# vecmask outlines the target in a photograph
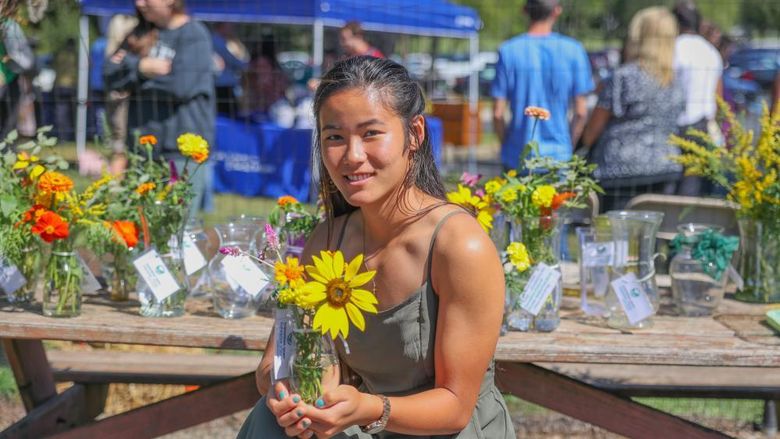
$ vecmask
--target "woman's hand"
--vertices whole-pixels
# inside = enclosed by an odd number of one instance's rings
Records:
[[[379,397],[359,392],[355,387],[347,385],[340,385],[335,388],[324,393],[322,397],[316,401],[314,407],[307,405],[304,414],[305,418],[311,420],[310,430],[316,433],[318,439],[327,439],[343,431],[347,428],[354,425],[366,425],[380,418],[383,410],[383,402]]]
[[[144,57],[139,62],[138,68],[141,73],[148,78],[153,78],[170,74],[172,66],[172,62],[169,60],[158,58]]]
[[[290,394],[286,382],[282,381],[278,381],[274,386],[274,391],[273,395],[268,395],[266,399],[267,406],[271,412],[276,418],[278,423],[284,430],[286,435],[290,437],[298,437],[303,439],[307,439],[313,436],[313,432],[307,429],[311,424],[311,419],[304,417],[306,405],[297,394]]]

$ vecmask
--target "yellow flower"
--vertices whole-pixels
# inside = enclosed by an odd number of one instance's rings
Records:
[[[474,213],[477,220],[485,232],[489,232],[492,227],[493,215],[493,209],[485,199],[472,194],[470,188],[460,184],[457,191],[448,193],[447,198],[450,202],[464,207]]]
[[[517,191],[513,188],[508,188],[510,189],[506,190],[500,194],[501,201],[505,203],[510,203],[517,200],[518,199],[518,195]]]
[[[285,288],[279,291],[278,300],[281,305],[295,305],[297,301],[300,296],[300,292],[294,288]]]
[[[17,160],[13,167],[13,170],[25,169],[34,163],[39,162],[39,157],[32,155],[30,155],[26,152],[21,152],[17,154]]]
[[[279,261],[275,261],[275,279],[281,286],[290,286],[294,288],[302,287],[305,281],[303,277],[304,267],[300,265],[297,258],[288,256],[286,259],[286,263]]]
[[[513,169],[508,171],[507,170],[506,174],[508,177],[512,177],[513,178],[517,176],[517,171]]]
[[[181,134],[177,139],[177,143],[179,150],[183,156],[193,159],[197,163],[203,163],[208,158],[209,150],[209,146],[205,139],[198,135],[190,133]]]
[[[535,189],[531,196],[532,202],[537,208],[549,208],[551,205],[554,197],[556,193],[556,189],[550,185],[541,185]]]
[[[105,174],[104,176],[94,182],[89,186],[85,190],[80,197],[82,203],[86,203],[94,197],[96,192],[102,187],[109,183],[114,177],[113,175],[109,174]]]
[[[49,171],[41,175],[36,188],[43,193],[61,193],[70,191],[73,187],[73,181],[65,175],[55,171]]]
[[[377,314],[376,305],[378,301],[370,291],[359,288],[373,279],[375,275],[375,271],[358,272],[363,262],[363,255],[359,254],[350,263],[345,263],[343,255],[340,250],[332,253],[321,251],[319,257],[313,256],[314,266],[306,266],[306,272],[313,280],[305,284],[301,289],[301,296],[298,301],[301,305],[317,307],[313,322],[313,328],[325,334],[329,332],[333,339],[341,335],[346,339],[349,333],[349,322],[361,331],[365,331],[365,321],[361,311]]]
[[[507,248],[507,254],[509,257],[510,262],[521,273],[525,271],[529,268],[531,263],[530,258],[528,254],[526,246],[522,243],[516,242],[511,242]]]
[[[502,187],[503,186],[501,182],[498,180],[494,179],[489,181],[485,184],[485,191],[488,195],[492,195],[499,191]]]
[[[46,167],[36,164],[31,168],[29,172],[29,176],[31,180],[35,180],[46,171]]]
[[[156,188],[156,184],[153,182],[146,182],[148,183],[143,183],[138,186],[134,191],[140,195],[143,195]]]

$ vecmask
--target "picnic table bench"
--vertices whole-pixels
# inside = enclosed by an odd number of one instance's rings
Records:
[[[260,356],[159,354],[102,351],[83,353],[45,351],[42,340],[57,340],[262,351],[273,325],[271,317],[260,315],[240,320],[226,320],[216,317],[203,302],[188,303],[188,315],[173,319],[151,319],[137,316],[137,302],[118,304],[88,297],[80,317],[65,319],[44,318],[39,311],[0,309],[0,335],[28,415],[1,433],[1,437],[155,437],[252,407],[258,399],[253,370]],[[716,316],[703,318],[656,315],[654,327],[634,332],[613,330],[597,319],[587,318],[577,313],[565,313],[559,328],[553,333],[510,333],[500,338],[496,353],[498,386],[504,392],[628,437],[724,437],[720,433],[640,404],[625,397],[643,389],[664,388],[670,394],[728,394],[729,390],[753,391],[753,397],[780,399],[780,339],[763,321],[764,306],[741,304],[727,299]],[[109,382],[134,382],[200,384],[200,389],[156,403],[95,421],[102,410]],[[58,395],[55,386],[56,380],[72,380],[75,384]],[[731,371],[742,379],[718,382]],[[717,371],[709,379],[702,371]]]

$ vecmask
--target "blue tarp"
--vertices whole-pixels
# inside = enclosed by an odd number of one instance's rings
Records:
[[[478,32],[482,24],[476,11],[468,7],[450,3],[444,0],[219,0],[187,0],[188,11],[201,21],[223,21],[257,23],[299,24],[304,25],[320,20],[327,26],[340,26],[350,20],[360,21],[364,28],[369,30],[423,35],[465,38]],[[133,2],[129,0],[81,0],[82,12],[87,15],[109,16],[118,13],[134,13]]]

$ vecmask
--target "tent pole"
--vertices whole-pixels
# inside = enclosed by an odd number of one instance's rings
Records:
[[[478,140],[478,134],[480,119],[478,112],[479,95],[478,80],[479,72],[476,65],[479,49],[479,37],[476,33],[469,37],[469,62],[471,67],[470,71],[468,96],[469,100],[470,136],[470,141],[468,149],[468,169],[470,173],[477,174],[476,152]]]
[[[313,49],[312,58],[314,73],[313,71],[314,77],[320,77],[322,74],[324,51],[324,25],[322,20],[316,19],[313,24]]]
[[[89,20],[87,15],[81,15],[79,22],[78,80],[77,88],[77,107],[76,136],[77,156],[80,160],[85,150],[86,144],[87,108],[88,81],[89,71],[88,60],[89,40]]]

